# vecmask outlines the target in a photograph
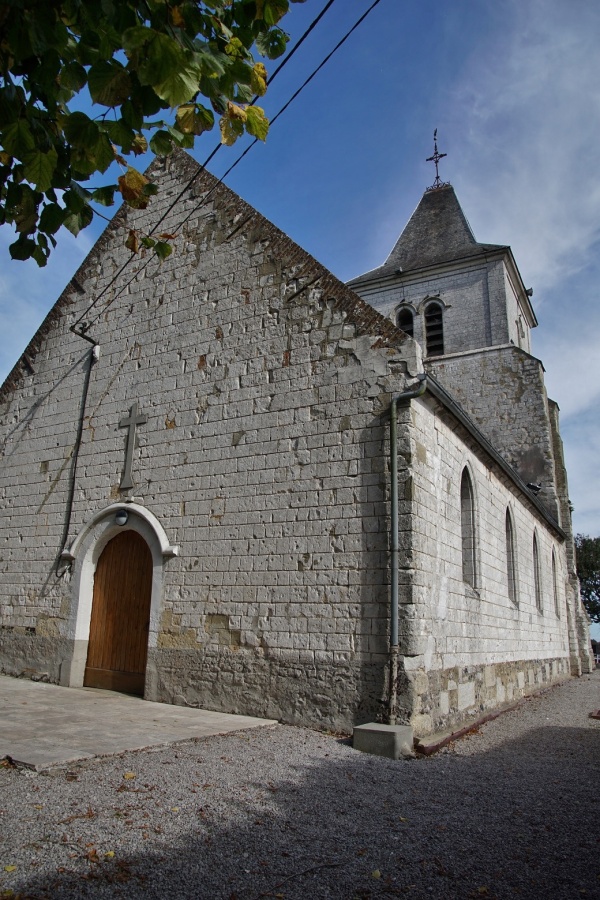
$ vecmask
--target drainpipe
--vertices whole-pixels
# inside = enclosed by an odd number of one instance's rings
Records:
[[[77,425],[77,432],[72,455],[70,481],[66,507],[65,521],[61,541],[61,545],[55,566],[56,575],[60,576],[60,567],[62,562],[61,553],[65,548],[70,529],[76,483],[77,467],[82,438],[86,407],[92,369],[94,364],[100,356],[100,346],[96,340],[84,333],[83,329],[79,330],[74,325],[69,330],[92,345],[88,358],[85,372],[84,383]]]
[[[390,411],[390,458],[391,480],[391,595],[390,648],[390,681],[389,720],[390,726],[396,724],[397,714],[397,692],[399,625],[399,523],[398,500],[398,465],[397,442],[397,409],[399,404],[409,404],[412,399],[422,396],[427,388],[427,377],[425,373],[420,373],[418,387],[392,396]]]

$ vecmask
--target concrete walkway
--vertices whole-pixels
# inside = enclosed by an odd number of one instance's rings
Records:
[[[276,724],[273,720],[228,714],[147,701],[127,695],[87,688],[68,688],[0,675],[0,759],[8,756],[15,762],[37,770],[78,760],[164,745],[183,740]]]

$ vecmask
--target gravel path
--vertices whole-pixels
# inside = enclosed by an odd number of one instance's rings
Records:
[[[600,707],[600,671],[530,700],[429,759],[395,762],[360,754],[334,737],[281,725],[105,758],[39,774],[5,767],[0,769],[0,898],[188,898],[227,900],[408,897],[413,898],[600,898],[600,723],[587,715]]]

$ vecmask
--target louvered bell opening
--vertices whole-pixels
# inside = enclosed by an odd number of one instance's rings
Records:
[[[442,309],[437,304],[427,308],[425,315],[426,343],[427,353],[428,356],[444,355],[443,316]]]

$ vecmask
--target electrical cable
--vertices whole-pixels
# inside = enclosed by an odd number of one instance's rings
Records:
[[[271,126],[278,119],[325,65],[378,4],[382,0],[375,0],[320,63],[271,120]],[[254,139],[213,186],[177,226],[177,231],[205,204],[225,178],[239,163],[259,140]],[[205,168],[206,162],[195,173],[151,230],[150,234],[154,233],[158,226],[172,210],[181,197],[189,188],[193,182]],[[78,325],[112,285],[132,260],[131,256],[85,311],[75,324]],[[153,257],[148,257],[129,280],[102,310],[103,314],[146,266]],[[334,1],[330,1],[302,37],[302,41]],[[207,162],[215,155],[221,145],[219,144],[208,157]],[[86,326],[91,327],[92,321]],[[283,67],[283,62],[278,71]]]
[[[273,81],[294,55],[336,0],[329,0],[321,11],[308,27],[285,58],[276,68],[269,78],[270,85]],[[149,235],[153,234],[178,202],[189,189],[199,175],[207,166],[221,148],[223,144],[219,143],[214,148],[192,177],[185,185],[166,210],[150,230]],[[85,330],[85,323],[81,324],[90,311],[121,275],[133,260],[133,253],[120,268],[109,282],[74,324],[71,329],[79,335]],[[256,97],[252,100],[252,106],[258,98]],[[138,271],[146,266],[146,262]],[[81,325],[80,330],[76,327]]]

